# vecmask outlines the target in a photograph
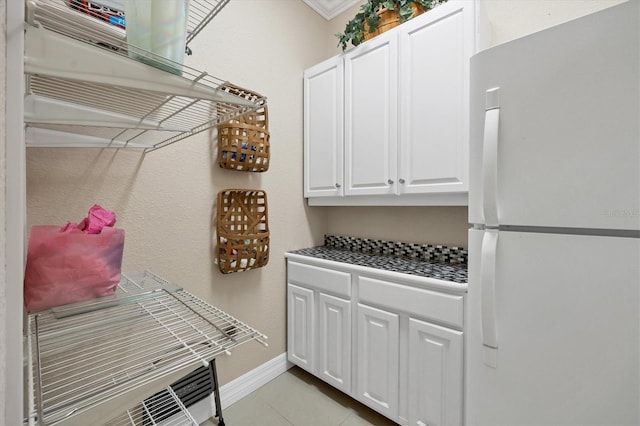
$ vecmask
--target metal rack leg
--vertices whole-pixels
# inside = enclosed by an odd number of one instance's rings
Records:
[[[221,403],[219,389],[216,366],[215,363],[215,357],[210,363],[210,372],[211,378],[213,385],[213,390],[216,410],[215,417],[218,417],[218,426],[225,426],[225,425],[222,413]]]

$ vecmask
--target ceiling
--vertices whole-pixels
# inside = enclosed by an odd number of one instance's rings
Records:
[[[328,20],[332,19],[342,12],[360,2],[362,0],[302,0],[307,4],[323,17]]]

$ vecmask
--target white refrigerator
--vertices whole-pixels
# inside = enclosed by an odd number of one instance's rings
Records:
[[[639,0],[631,1],[480,52],[471,59],[471,139],[469,213],[469,279],[465,366],[465,422],[469,425],[541,425],[546,424],[605,425],[640,424],[640,292],[640,139]]]

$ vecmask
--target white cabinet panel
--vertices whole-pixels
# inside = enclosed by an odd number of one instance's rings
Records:
[[[345,195],[387,194],[395,192],[395,182],[397,170],[397,38],[395,33],[386,33],[344,55],[345,67]]]
[[[288,284],[288,342],[287,349],[289,361],[312,373],[314,372],[315,330],[314,292],[311,290]]]
[[[334,57],[305,71],[304,76],[304,197],[342,196],[343,166],[343,62],[342,57]]]
[[[469,58],[473,52],[473,21],[472,4],[453,2],[437,8],[422,19],[411,20],[400,28],[400,97],[400,148],[399,193],[459,192],[468,190],[467,170],[468,166],[468,98]]]
[[[391,419],[396,419],[398,415],[399,361],[399,315],[364,305],[358,303],[358,333],[357,356],[357,399]]]
[[[318,376],[345,393],[350,393],[351,387],[351,316],[350,301],[320,293],[319,298],[319,315],[318,328],[319,332],[318,353]]]
[[[322,292],[326,292],[346,297],[351,296],[351,274],[347,272],[338,271],[292,261],[289,261],[287,269],[288,279],[289,283],[313,288]]]
[[[421,426],[428,425],[458,425],[462,423],[463,367],[463,333],[421,321],[411,318],[409,324],[409,424]]]
[[[459,328],[463,328],[464,304],[462,295],[454,295],[413,287],[375,278],[360,276],[358,280],[359,300],[365,302],[377,305],[395,311],[400,311],[426,318]]]

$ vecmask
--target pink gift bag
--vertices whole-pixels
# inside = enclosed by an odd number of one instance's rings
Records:
[[[116,287],[120,280],[124,241],[124,230],[105,226],[100,233],[90,234],[78,229],[71,229],[61,232],[60,226],[32,226],[29,241],[24,283],[24,302],[28,312],[38,311],[61,305],[114,294]]]

